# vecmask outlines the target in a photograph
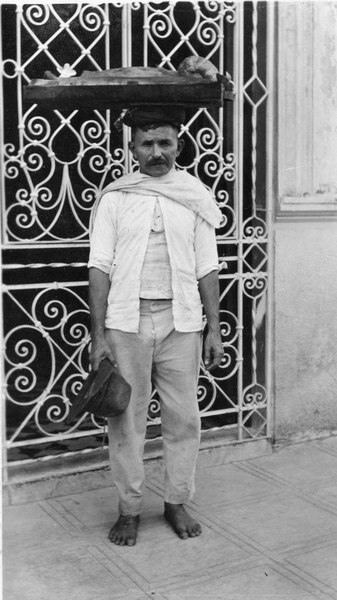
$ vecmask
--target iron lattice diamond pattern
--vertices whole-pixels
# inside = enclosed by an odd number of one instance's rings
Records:
[[[246,98],[251,104],[257,108],[261,103],[265,101],[268,95],[268,90],[258,76],[254,76],[245,84],[244,89],[244,94]]]

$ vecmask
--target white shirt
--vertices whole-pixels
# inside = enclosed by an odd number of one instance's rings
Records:
[[[89,261],[88,266],[97,268],[108,274],[111,282],[105,324],[106,328],[117,329],[128,332],[138,332],[141,274],[152,223],[156,201],[159,201],[163,219],[172,274],[173,305],[173,317],[175,329],[182,332],[198,331],[202,329],[202,308],[197,281],[213,270],[218,270],[218,260],[214,227],[190,209],[166,197],[129,192],[113,191],[104,194],[98,206],[93,228]]]

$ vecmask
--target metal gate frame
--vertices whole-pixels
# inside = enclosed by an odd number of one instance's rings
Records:
[[[273,211],[272,166],[274,107],[273,95],[275,10],[274,3],[253,2],[199,2],[195,8],[197,13],[199,5],[217,6],[222,12],[222,17],[235,19],[233,72],[235,77],[234,126],[233,155],[227,163],[221,156],[223,167],[235,172],[233,207],[237,216],[238,231],[234,241],[237,245],[238,269],[235,279],[238,283],[238,300],[236,361],[239,369],[243,367],[243,339],[242,335],[244,286],[248,280],[254,286],[261,274],[266,287],[252,298],[251,317],[251,343],[252,379],[249,386],[243,387],[243,377],[238,377],[238,405],[231,410],[212,409],[212,402],[202,411],[203,416],[212,417],[233,412],[239,416],[237,424],[219,427],[226,442],[226,433],[237,429],[237,438],[229,437],[231,441],[245,442],[263,438],[271,439],[273,430],[272,333],[273,311],[272,286],[273,258]],[[71,262],[64,261],[46,260],[51,243],[38,243],[36,249],[44,253],[43,259],[31,264],[16,262],[18,254],[14,254],[16,260],[4,261],[4,272],[19,272],[23,269],[60,269],[71,264],[72,269],[83,269],[86,263],[74,258]],[[130,3],[110,2],[103,5],[107,22],[109,5],[115,5],[122,9],[122,66],[132,66],[132,38],[129,34],[132,30],[133,13],[141,3]],[[245,220],[243,201],[244,192],[243,173],[248,168],[244,165],[245,137],[244,125],[247,119],[244,114],[245,103],[251,106],[251,193],[252,217]],[[266,9],[267,36],[265,43],[268,57],[265,82],[259,76],[258,50],[259,38],[259,7]],[[85,438],[103,433],[102,423],[92,421],[84,431],[75,427],[68,433],[61,432],[48,436],[49,441]],[[259,384],[257,376],[257,332],[259,324],[266,317],[265,332],[265,387]],[[251,55],[252,73],[247,80],[244,75],[245,49],[244,30],[245,8],[250,4],[252,22]],[[265,164],[258,158],[258,116],[260,107],[266,104],[265,118],[267,158]],[[251,272],[247,279],[243,262],[248,261],[249,252],[267,247],[268,270],[265,262],[263,270],[250,265]],[[3,402],[3,453],[6,479],[7,473],[7,450],[25,445],[27,441],[15,441],[22,424],[11,438],[6,442],[6,423],[5,402]],[[6,221],[6,203],[2,202],[3,227],[2,236],[2,251],[30,250],[32,244],[21,241],[17,243],[10,242],[5,231]],[[265,176],[265,222],[261,226],[256,208],[257,180]],[[5,199],[6,156],[2,155],[1,164],[1,198]],[[3,296],[16,289],[23,289],[21,284],[4,283]],[[20,459],[9,462],[15,467],[35,463],[36,459]],[[250,425],[259,414],[264,425],[259,432],[259,425],[250,433]],[[158,422],[157,412],[158,408],[154,396],[152,421],[155,426]],[[207,383],[216,391],[218,384],[215,377],[207,375]],[[15,66],[15,75],[22,81],[24,71],[21,64]],[[88,342],[88,330],[84,327],[86,342],[76,349],[76,354],[81,353]],[[149,45],[144,43],[143,65],[147,66]],[[3,378],[3,392],[6,400],[6,390],[4,366],[4,356],[1,367]],[[72,287],[85,287],[88,283],[84,280],[71,282]],[[150,22],[145,20],[144,26],[145,36],[151,36]],[[126,171],[132,168],[131,159],[126,152],[125,159]],[[36,460],[51,460],[53,455],[46,452]],[[223,114],[220,110],[219,124],[220,136],[223,129]],[[220,277],[224,285],[226,280],[233,279],[222,271]],[[223,51],[220,55],[219,71],[224,71]],[[123,132],[123,147],[127,148],[128,132]],[[66,251],[68,243],[59,243],[56,248]],[[151,2],[145,2],[143,10],[151,12]],[[18,4],[18,27],[23,8]],[[90,447],[77,451],[80,455],[91,451]],[[109,39],[106,35],[106,55],[109,56]],[[20,136],[26,123],[22,120],[19,124]],[[62,283],[52,285],[50,289],[62,289]],[[20,58],[20,35],[18,35],[17,53]],[[168,10],[174,10],[175,2],[168,2]],[[20,83],[18,87],[18,97],[19,109],[21,103]],[[45,440],[36,438],[32,444],[42,444]],[[171,63],[165,56],[162,65]],[[19,164],[22,157],[19,152],[16,158]],[[106,123],[110,129],[110,118],[108,114]],[[219,251],[224,240],[219,238]],[[61,456],[74,455],[63,451]],[[72,247],[85,246],[75,242]],[[42,326],[41,333],[46,336],[46,330]],[[1,139],[3,149],[6,140]],[[231,345],[225,342],[225,348]]]

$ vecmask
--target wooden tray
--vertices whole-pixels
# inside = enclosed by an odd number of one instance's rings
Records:
[[[196,74],[190,75],[182,75],[175,72],[160,68],[140,67],[125,68],[91,72],[87,71],[78,77],[60,77],[53,79],[33,79],[23,90],[24,103],[30,105],[36,103],[45,108],[75,108],[114,109],[118,110],[142,104],[171,104],[200,107],[220,107],[225,100],[233,100],[234,94],[228,87],[228,79],[218,74],[219,80],[213,81]]]

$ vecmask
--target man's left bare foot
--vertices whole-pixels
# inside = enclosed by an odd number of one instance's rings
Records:
[[[165,508],[164,515],[167,521],[169,522],[173,529],[181,539],[186,539],[189,537],[195,537],[200,535],[202,531],[200,524],[189,515],[182,504],[173,504],[165,502]]]

